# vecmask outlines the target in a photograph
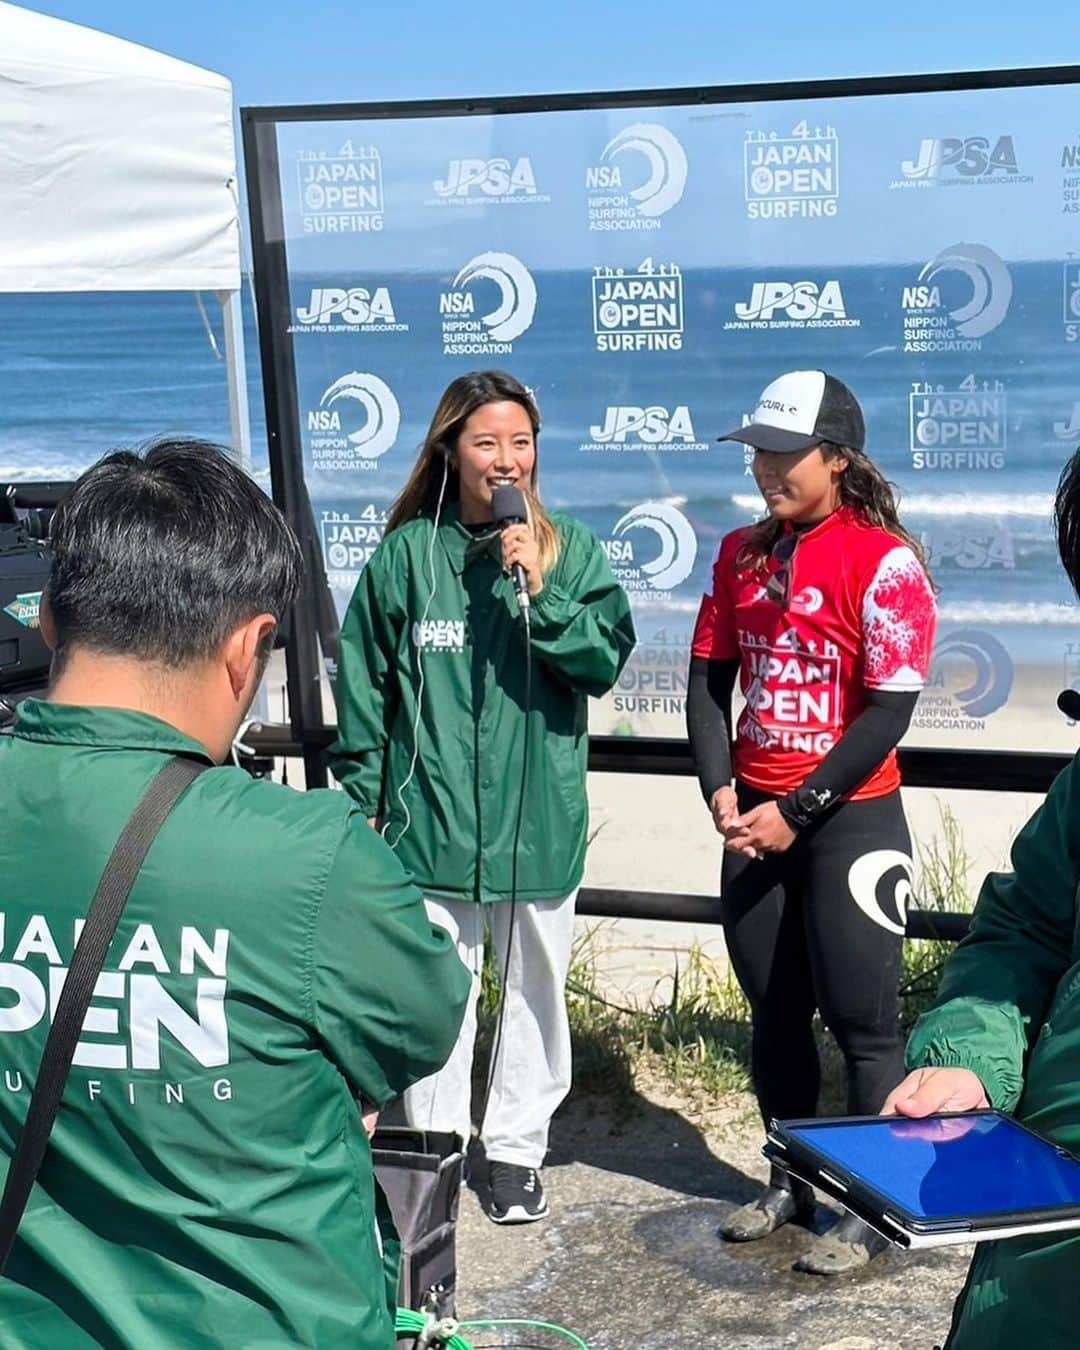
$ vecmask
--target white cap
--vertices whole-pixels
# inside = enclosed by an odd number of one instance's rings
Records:
[[[745,443],[757,449],[778,452],[799,452],[825,441],[860,451],[865,447],[865,426],[861,408],[851,391],[839,380],[821,370],[789,372],[772,381],[761,394],[749,424],[718,438]]]

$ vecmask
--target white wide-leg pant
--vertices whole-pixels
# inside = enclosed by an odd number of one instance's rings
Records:
[[[539,1168],[546,1154],[550,1119],[571,1086],[572,1069],[570,1037],[564,990],[573,941],[575,891],[566,898],[516,903],[501,1035],[488,1106],[480,1133],[488,1160]],[[456,1046],[444,1068],[405,1091],[403,1102],[407,1122],[413,1127],[458,1132],[467,1143],[471,1132],[471,1074],[477,1023],[477,1007],[486,925],[490,926],[499,974],[505,969],[511,910],[509,901],[486,905],[425,897],[429,918],[449,932],[473,978],[468,1006]]]

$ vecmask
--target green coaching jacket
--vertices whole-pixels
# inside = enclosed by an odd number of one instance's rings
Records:
[[[918,1022],[907,1047],[909,1067],[960,1066],[977,1073],[993,1106],[1010,1112],[1039,1133],[1075,1152],[1080,1149],[1080,761],[1076,761],[1056,779],[1043,805],[1017,837],[1012,853],[1013,873],[990,875],[979,897],[971,932],[947,962],[936,1003]],[[980,1244],[955,1314],[948,1350],[1015,1350],[1019,1345],[1048,1350],[1074,1350],[1080,1340],[1080,1235],[1075,1233]]]
[[[371,1156],[355,1098],[384,1103],[443,1063],[456,1039],[469,980],[444,932],[433,929],[398,862],[341,792],[300,793],[220,767],[197,778],[167,819],[135,883],[96,990],[43,1168],[0,1289],[0,1343],[8,1350],[285,1348],[392,1350],[394,1335],[375,1215]],[[172,753],[206,759],[203,748],[162,721],[138,713],[26,702],[12,736],[0,738],[0,1150],[10,1160],[76,936],[114,843],[148,784]]]
[[[516,893],[523,900],[563,897],[581,882],[586,842],[587,695],[600,697],[613,686],[635,642],[629,604],[593,532],[567,515],[552,516],[560,537],[559,558],[532,603],[531,709],[525,721],[526,667],[522,628],[510,582],[501,569],[498,534],[478,538],[460,523],[456,504],[446,509],[437,530],[430,516],[415,519],[385,537],[360,576],[342,629],[336,690],[339,734],[328,760],[335,775],[366,814],[387,819],[386,838],[426,894],[488,903],[510,898],[523,755],[527,752]]]

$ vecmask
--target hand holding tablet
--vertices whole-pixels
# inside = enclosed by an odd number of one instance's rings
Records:
[[[961,1112],[988,1108],[990,1104],[980,1079],[972,1070],[956,1067],[928,1067],[912,1071],[889,1095],[882,1109],[882,1116],[897,1115],[919,1118],[942,1112]]]
[[[855,1117],[778,1122],[770,1129],[764,1155],[792,1174],[824,1191],[899,1247],[918,1248],[1080,1228],[1080,1159],[993,1109],[914,1116]],[[957,1091],[957,1081],[936,1076],[966,1071],[924,1071],[919,1084],[906,1079],[906,1103],[924,1091],[927,1097]],[[971,1087],[960,1082],[962,1093]]]

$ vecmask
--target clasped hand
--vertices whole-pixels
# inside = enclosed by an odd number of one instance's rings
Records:
[[[767,801],[740,815],[735,790],[728,785],[717,790],[712,797],[710,806],[716,830],[724,837],[726,850],[753,858],[786,851],[796,839],[796,833],[781,815],[775,802]]]

